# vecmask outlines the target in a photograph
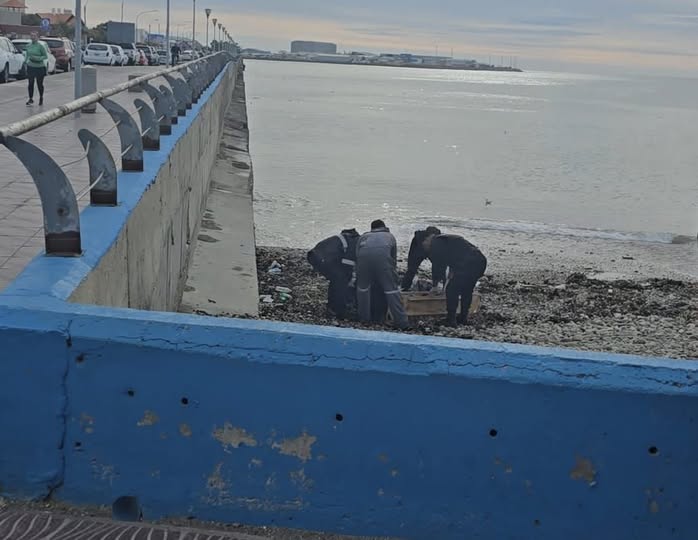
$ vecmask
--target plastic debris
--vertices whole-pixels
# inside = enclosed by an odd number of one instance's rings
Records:
[[[260,301],[263,303],[268,303],[266,304],[273,303],[273,297],[270,295],[264,295],[260,296]]]
[[[286,293],[280,293],[279,298],[282,302],[286,302],[292,299],[292,297],[290,294]]]
[[[281,274],[282,272],[282,266],[275,259],[271,264],[268,270],[268,273],[273,274]]]
[[[275,291],[279,293],[284,293],[289,294],[293,291],[289,288],[280,286],[276,286],[278,287],[275,287]]]

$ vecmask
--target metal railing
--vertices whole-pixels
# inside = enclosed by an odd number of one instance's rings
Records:
[[[119,85],[87,95],[55,108],[0,128],[0,143],[9,149],[23,164],[37,187],[43,212],[46,255],[77,256],[81,254],[80,218],[77,197],[63,169],[67,164],[59,165],[39,147],[20,138],[21,135],[77,112],[90,105],[100,104],[115,123],[108,131],[117,128],[120,140],[121,171],[143,171],[144,151],[159,150],[161,135],[171,135],[173,125],[186,113],[232,59],[231,54],[220,52],[187,63],[146,74]],[[89,170],[90,205],[116,206],[117,202],[117,168],[114,158],[101,137],[86,129],[80,129],[77,135],[85,151],[83,157],[70,163],[87,158]],[[109,98],[135,87],[141,88],[148,96],[151,103],[139,98],[133,99],[140,121],[140,126],[125,108]],[[150,81],[162,76],[170,86],[160,85],[157,89]]]

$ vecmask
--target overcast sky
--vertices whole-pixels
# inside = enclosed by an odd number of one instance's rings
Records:
[[[408,51],[418,53],[440,53],[482,60],[493,58],[517,56],[521,68],[605,71],[619,65],[631,71],[664,71],[698,74],[698,0],[353,0],[346,2],[331,0],[197,0],[197,36],[203,41],[205,34],[204,8],[209,7],[243,46],[275,50],[287,50],[292,39],[322,40],[336,42],[340,49],[379,52]],[[160,9],[160,13],[141,16],[139,26],[146,27],[148,19],[159,18],[164,33],[165,0],[125,0],[125,18],[133,20],[138,12],[149,9]],[[119,20],[121,3],[117,1],[88,0],[87,20],[89,25],[109,19]],[[192,4],[181,0],[172,0],[172,31],[176,23],[191,30]],[[49,10],[53,7],[72,8],[74,4],[57,5],[54,0],[26,0],[31,11]]]

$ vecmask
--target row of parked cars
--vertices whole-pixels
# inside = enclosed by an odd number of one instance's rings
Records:
[[[29,39],[11,39],[0,36],[0,83],[5,83],[11,78],[21,79],[26,77],[26,69],[24,55],[24,51],[30,42]],[[39,42],[47,51],[46,69],[48,74],[53,74],[58,70],[69,71],[74,68],[75,44],[66,38],[52,37],[44,37]]]
[[[91,43],[83,47],[83,64],[87,65],[92,64],[113,66],[152,65],[163,65],[167,63],[167,51],[163,49],[156,49],[145,44],[127,43],[116,44],[98,43]],[[10,78],[21,79],[26,78],[26,68],[24,56],[24,51],[29,43],[29,39],[11,39],[0,36],[0,83],[8,82]],[[75,68],[76,44],[66,38],[52,37],[44,37],[38,42],[46,49],[48,58],[46,63],[47,74],[53,74],[58,70],[69,71]],[[180,60],[185,61],[194,59],[196,54],[192,51],[183,51],[180,55]]]
[[[84,50],[84,55],[83,60],[85,64],[93,64],[114,66],[139,65],[161,65],[167,63],[167,51],[161,49],[157,50],[153,47],[145,44],[127,43],[116,44],[100,43],[90,43]]]

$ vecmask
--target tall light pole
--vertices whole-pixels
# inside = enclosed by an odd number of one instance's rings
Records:
[[[165,46],[167,53],[168,65],[171,65],[172,63],[170,44],[170,0],[167,0],[166,5],[166,36],[165,40],[166,42]]]
[[[195,50],[195,46],[194,43],[196,40],[196,0],[193,0],[193,10],[192,31],[192,50]]]
[[[211,13],[211,9],[206,7],[205,11],[206,17],[206,39],[205,46],[208,47],[209,45],[209,18]]]
[[[216,28],[218,20],[217,18],[213,18],[212,20],[213,24],[213,42],[216,42]]]
[[[220,21],[218,24],[218,41],[217,43],[218,47],[217,47],[220,52],[221,49],[221,43],[220,45],[221,36],[222,24]]]
[[[81,48],[82,30],[82,23],[81,12],[82,14],[81,0],[75,0],[75,12],[77,15],[77,19],[75,20],[74,35],[75,41],[77,45],[75,53],[76,58],[76,62],[74,78],[74,97],[77,99],[82,96],[82,52]]]
[[[138,29],[138,20],[140,16],[150,13],[155,13],[159,11],[157,10],[147,10],[149,11],[144,11],[137,14],[135,20],[135,31],[137,35]]]

